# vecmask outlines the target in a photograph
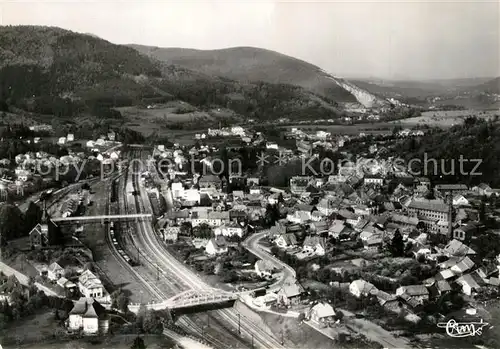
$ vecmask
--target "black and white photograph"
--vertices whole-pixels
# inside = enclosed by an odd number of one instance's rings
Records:
[[[500,1],[355,0],[297,1],[243,0],[0,0],[0,349],[500,349]]]

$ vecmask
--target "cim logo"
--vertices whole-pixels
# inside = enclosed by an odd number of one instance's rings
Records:
[[[489,325],[489,323],[483,321],[483,319],[479,322],[457,322],[453,319],[452,319],[445,323],[439,323],[436,325],[440,328],[445,328],[447,334],[451,337],[456,338],[460,338],[477,336],[481,336],[483,331],[484,327]]]

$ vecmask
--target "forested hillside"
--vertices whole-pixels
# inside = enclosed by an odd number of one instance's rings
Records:
[[[245,117],[261,119],[273,119],[281,117],[298,118],[335,118],[340,112],[335,102],[297,86],[284,84],[236,82],[230,79],[210,76],[181,67],[156,61],[127,46],[116,45],[96,37],[72,32],[63,29],[31,26],[0,26],[0,112],[18,108],[40,114],[54,115],[58,117],[71,117],[89,114],[108,118],[121,116],[112,107],[163,102],[174,99],[180,99],[200,108],[228,107]]]
[[[429,176],[436,182],[466,183],[472,185],[484,182],[496,188],[500,188],[500,125],[497,120],[488,122],[471,116],[461,125],[455,126],[448,130],[436,130],[419,138],[411,138],[400,141],[392,150],[392,156],[403,158],[408,161],[412,159],[421,159],[421,163],[414,161],[413,171],[421,171],[423,175]],[[464,158],[463,165],[461,172],[459,159]],[[425,155],[428,160],[426,172],[424,167],[425,161]],[[433,162],[429,159],[435,159],[437,163],[437,172]],[[480,160],[480,165],[476,168],[477,160]]]

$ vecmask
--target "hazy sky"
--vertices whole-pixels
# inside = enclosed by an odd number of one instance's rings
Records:
[[[338,76],[352,77],[410,78],[414,79],[500,76],[500,1],[450,1],[446,2],[402,1],[381,1],[267,2],[257,0],[241,1],[105,1],[68,0],[64,1],[18,1],[0,0],[0,24],[32,24],[57,26],[80,32],[93,33],[114,43],[134,43],[166,47],[181,47],[209,49],[237,46],[254,46],[275,50],[310,62]]]

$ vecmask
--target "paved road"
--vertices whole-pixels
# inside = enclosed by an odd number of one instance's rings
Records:
[[[258,257],[263,260],[266,260],[273,264],[277,269],[282,270],[282,277],[272,285],[268,289],[279,289],[286,282],[291,281],[295,281],[296,277],[296,273],[294,269],[287,264],[283,262],[276,258],[266,251],[259,245],[259,241],[267,235],[267,231],[261,231],[263,232],[256,233],[252,235],[242,242],[242,244],[245,248]]]
[[[409,342],[405,339],[400,337],[396,338],[391,332],[387,331],[378,325],[367,320],[354,318],[354,314],[350,313],[348,314],[353,316],[349,318],[345,317],[346,325],[352,329],[353,331],[361,333],[371,340],[378,342],[386,348],[409,348]],[[295,280],[296,276],[295,270],[285,263],[276,258],[266,251],[258,244],[261,239],[265,237],[268,231],[264,231],[252,235],[243,242],[243,245],[251,252],[260,258],[270,262],[282,269],[284,274],[284,276],[269,288],[278,288],[287,280]],[[321,332],[324,332],[319,327],[311,326]],[[326,333],[324,334],[330,337],[332,336]]]

